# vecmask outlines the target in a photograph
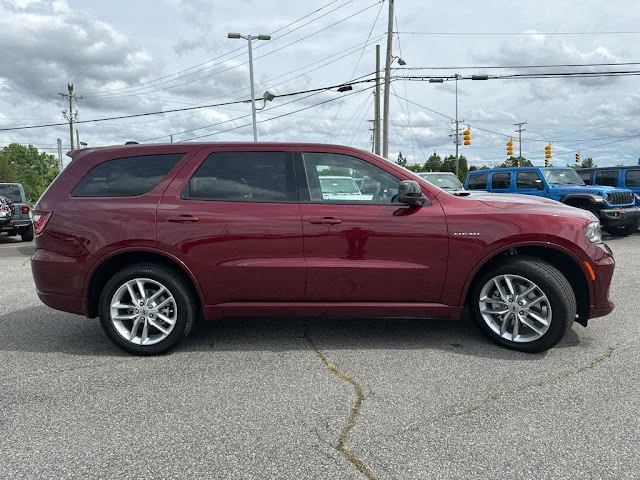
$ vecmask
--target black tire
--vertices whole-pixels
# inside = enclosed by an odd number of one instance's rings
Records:
[[[640,220],[636,220],[636,221],[630,224],[618,226],[611,226],[603,227],[605,231],[607,231],[610,235],[615,236],[623,237],[628,236],[636,232],[640,223]]]
[[[492,341],[506,348],[526,352],[540,352],[545,351],[557,344],[571,327],[575,319],[577,308],[575,295],[568,281],[558,270],[548,263],[537,258],[526,256],[516,256],[503,259],[492,269],[478,278],[472,288],[469,305],[473,317],[478,326]],[[496,332],[497,322],[492,323],[491,319],[504,319],[500,315],[490,316],[503,311],[489,311],[481,312],[481,294],[486,295],[497,277],[499,282],[505,275],[522,284],[518,285],[513,282],[514,289],[523,288],[527,282],[536,287],[529,295],[535,296],[539,293],[547,298],[534,306],[521,307],[517,303],[519,297],[516,295],[511,304],[497,300],[497,308],[506,309],[507,328],[501,336],[502,330]],[[548,325],[542,327],[530,318],[528,313],[524,314],[525,321],[536,325],[543,333],[533,330],[520,320],[521,309],[531,311],[541,316],[546,311]],[[516,323],[525,334],[516,335],[517,341],[512,340]],[[527,302],[530,298],[526,295],[520,300]],[[489,303],[496,297],[487,297]],[[535,312],[533,308],[540,308],[540,312]],[[527,331],[531,340],[526,337]],[[524,293],[524,289],[516,293]],[[507,330],[511,326],[511,334]],[[508,310],[515,307],[516,311]],[[546,309],[541,308],[546,304]]]
[[[29,225],[28,227],[24,227],[20,229],[20,233],[21,239],[24,242],[28,242],[33,240],[34,236],[34,232],[33,225]]]
[[[183,273],[161,264],[146,263],[129,266],[115,273],[106,283],[101,293],[99,303],[99,312],[101,325],[106,334],[118,347],[127,352],[139,355],[154,355],[166,352],[175,346],[189,334],[197,314],[197,310],[193,294],[189,284]],[[123,292],[127,296],[126,283],[138,279],[147,281],[151,284],[158,284],[166,290],[167,294],[159,299],[171,296],[168,308],[173,306],[175,317],[173,324],[163,324],[170,333],[166,334],[150,324],[151,320],[146,319],[147,313],[151,319],[153,310],[145,305],[135,309],[135,316],[140,311],[144,320],[137,328],[134,324],[134,319],[120,321],[112,320],[112,302],[117,292]],[[148,344],[137,343],[136,337],[132,340],[128,339],[123,336],[130,325],[133,333],[148,328],[148,339],[153,340],[152,334],[163,338],[156,343]],[[156,312],[155,322],[161,323],[160,314]],[[125,309],[124,315],[133,314],[132,309]],[[151,300],[152,296],[140,300]],[[141,333],[141,339],[145,334]],[[138,289],[135,293],[140,294]]]

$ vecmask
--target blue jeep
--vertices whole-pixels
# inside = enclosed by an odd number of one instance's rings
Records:
[[[628,189],[632,191],[636,194],[636,201],[640,206],[640,165],[634,166],[620,166],[606,167],[584,168],[576,170],[587,185],[598,185],[609,186]]]
[[[636,198],[631,190],[605,186],[586,185],[578,173],[571,168],[555,167],[514,167],[472,171],[468,173],[465,183],[465,188],[472,191],[477,190],[499,193],[513,193],[542,196],[576,207],[591,211],[600,219],[603,229],[615,236],[626,236],[636,231],[640,223],[640,208],[636,206]]]

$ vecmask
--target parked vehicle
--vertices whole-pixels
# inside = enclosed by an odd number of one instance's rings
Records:
[[[634,192],[638,204],[640,205],[640,165],[634,166],[626,166],[604,167],[577,169],[578,173],[586,185],[601,185],[628,189]]]
[[[32,241],[34,236],[33,224],[31,216],[31,211],[26,198],[22,185],[18,183],[0,183],[0,195],[11,201],[11,216],[0,218],[0,232],[6,232],[8,236],[15,236],[20,233],[22,241]]]
[[[366,201],[371,200],[372,196],[371,195],[363,196],[356,182],[352,177],[342,176],[319,176],[320,187],[322,191],[323,199],[332,200],[359,200]]]
[[[335,316],[460,318],[466,304],[482,331],[496,343],[516,350],[536,352],[555,346],[575,320],[585,326],[590,318],[604,316],[614,309],[607,295],[615,266],[611,251],[601,240],[599,222],[588,212],[542,198],[484,194],[462,197],[449,195],[401,167],[368,152],[336,145],[257,143],[180,143],[89,148],[70,152],[73,159],[39,200],[34,211],[36,235],[32,269],[39,298],[52,308],[99,318],[104,331],[121,349],[138,354],[155,354],[169,350],[186,336],[196,318],[212,319],[223,316]],[[327,169],[349,171],[353,178],[364,178],[362,196],[337,199],[324,196],[320,178]]]
[[[468,173],[464,187],[470,190],[480,190],[498,193],[514,193],[532,195],[549,198],[593,213],[599,218],[603,229],[615,236],[626,236],[636,231],[640,222],[640,210],[636,205],[634,193],[630,190],[611,187],[586,185],[573,168],[555,167],[515,167],[473,171]]]
[[[464,187],[463,185],[455,174],[451,172],[421,172],[416,174],[422,178],[423,178],[431,184],[436,186],[444,190],[449,193],[459,195],[468,195],[469,193]]]

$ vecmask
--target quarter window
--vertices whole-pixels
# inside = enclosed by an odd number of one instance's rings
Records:
[[[209,155],[198,168],[183,191],[182,197],[187,199],[252,202],[280,202],[297,201],[297,197],[291,161],[287,159],[287,153],[282,151],[264,152],[246,152],[234,151],[232,152],[216,152]]]
[[[640,187],[640,170],[628,170],[626,173],[626,187]]]
[[[596,184],[599,185],[609,186],[616,187],[618,183],[618,171],[605,171],[601,172],[596,172]]]
[[[494,173],[492,176],[492,189],[509,189],[511,180],[511,173]]]
[[[364,204],[389,204],[395,201],[397,195],[400,179],[380,168],[364,160],[346,155],[331,153],[304,152],[302,155],[310,201],[314,203],[319,202],[347,204],[353,203]]]
[[[475,175],[471,175],[469,178],[468,185],[467,189],[471,190],[486,190],[487,182],[488,178],[488,174],[479,174]]]
[[[143,195],[153,189],[177,163],[184,156],[183,152],[178,154],[165,154],[129,157],[124,157],[103,162],[93,167],[74,189],[71,194],[72,197],[123,197]]]

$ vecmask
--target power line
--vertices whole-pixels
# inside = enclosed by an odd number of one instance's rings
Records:
[[[126,115],[87,120],[76,121],[73,123],[91,123],[103,121],[138,117],[163,114],[175,112],[185,111],[223,106],[250,102],[251,99],[227,102],[175,109],[160,111]],[[354,85],[362,83],[366,83],[375,81],[375,79],[363,79],[329,86],[277,95],[275,97],[285,97],[297,95],[305,93],[317,92],[347,85]],[[54,123],[35,125],[16,127],[0,128],[0,131],[8,131],[30,129],[56,126],[67,125],[67,122]]]
[[[536,68],[546,68],[569,67],[582,67],[605,66],[617,66],[640,65],[640,62],[616,62],[614,63],[585,63],[563,64],[549,64],[543,65],[539,64],[533,65],[521,65],[499,66],[461,66],[427,67],[402,67],[396,70],[454,70],[473,69],[477,70],[492,69],[513,69]]]
[[[544,35],[631,35],[640,34],[640,31],[605,31],[583,32],[539,32],[535,31],[527,32],[448,32],[429,32],[409,31],[407,32],[397,32],[407,35],[438,35],[459,36],[463,35],[472,36],[521,36]]]

